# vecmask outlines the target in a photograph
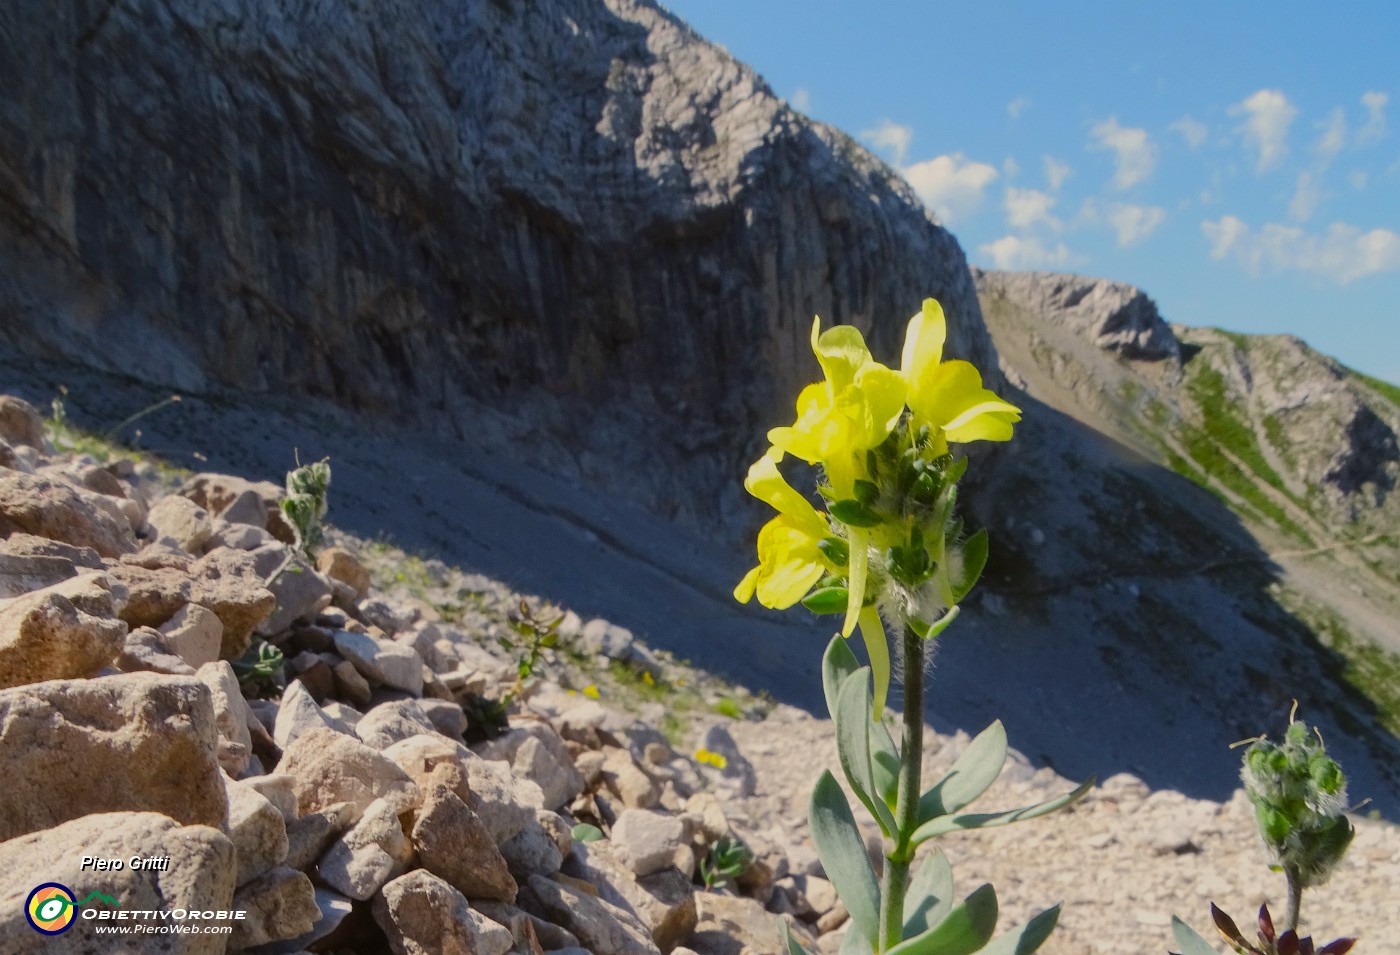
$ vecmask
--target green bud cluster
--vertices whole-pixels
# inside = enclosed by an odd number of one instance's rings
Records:
[[[296,535],[298,545],[308,557],[313,557],[322,540],[322,523],[328,508],[327,496],[331,477],[331,469],[327,459],[304,466],[300,466],[288,473],[286,481],[286,496],[280,503],[281,511]]]
[[[1320,735],[1301,722],[1291,722],[1281,743],[1275,743],[1262,736],[1245,752],[1241,777],[1247,794],[1254,808],[1260,833],[1273,863],[1295,876],[1303,888],[1324,883],[1351,843],[1355,831],[1344,814],[1347,804],[1346,778],[1337,763],[1327,755]]]

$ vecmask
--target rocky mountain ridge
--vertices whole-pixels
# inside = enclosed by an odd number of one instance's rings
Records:
[[[221,386],[322,397],[386,420],[407,420],[474,443],[507,446],[531,461],[626,493],[662,515],[703,522],[736,511],[729,477],[758,451],[736,435],[759,435],[815,368],[807,344],[811,315],[859,325],[890,351],[902,320],[925,295],[940,297],[952,318],[951,349],[987,368],[995,365],[962,252],[897,175],[843,134],[792,111],[757,75],[649,0],[547,0],[526,4],[402,0],[332,9],[297,0],[180,3],[145,0],[94,9],[80,2],[10,10],[0,22],[0,141],[0,335],[23,354],[66,355],[187,392]]]

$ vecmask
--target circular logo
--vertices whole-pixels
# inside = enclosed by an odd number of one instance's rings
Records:
[[[58,935],[70,928],[75,918],[75,908],[73,894],[69,888],[59,883],[46,883],[40,885],[31,891],[26,901],[25,912],[29,924],[37,931],[46,935]]]

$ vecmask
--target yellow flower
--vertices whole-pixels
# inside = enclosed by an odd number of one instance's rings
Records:
[[[946,338],[946,320],[941,306],[935,299],[925,299],[921,312],[913,316],[908,325],[900,369],[907,384],[907,400],[917,425],[926,424],[935,429],[937,437],[945,442],[962,443],[980,440],[1005,441],[1012,437],[1013,426],[1021,417],[1020,410],[983,387],[980,373],[971,363],[959,360],[942,362],[942,353]]]
[[[759,566],[751,570],[735,588],[734,597],[741,602],[746,602],[757,594],[760,604],[773,609],[786,609],[803,598],[824,573],[837,570],[819,549],[818,544],[831,533],[826,521],[807,500],[787,484],[776,468],[783,452],[773,449],[751,467],[744,485],[749,493],[774,507],[780,513],[760,530],[758,537]]]
[[[864,453],[882,443],[901,417],[905,398],[905,382],[900,374],[874,361],[859,331],[851,325],[836,326],[821,333],[819,317],[814,320],[811,333],[812,348],[824,372],[825,380],[802,389],[797,402],[797,420],[792,426],[772,429],[767,436],[774,446],[809,463],[822,465],[838,498],[851,498],[855,479],[864,476]]]
[[[590,684],[583,689],[582,694],[591,699],[598,700],[601,696],[598,686]]]
[[[702,748],[697,750],[694,755],[695,761],[700,763],[709,765],[721,770],[724,770],[727,766],[727,758],[720,754]]]

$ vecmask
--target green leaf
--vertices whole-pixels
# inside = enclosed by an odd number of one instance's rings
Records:
[[[804,607],[815,614],[831,614],[842,613],[846,611],[849,598],[849,593],[847,587],[833,586],[815,590],[801,601]]]
[[[572,830],[572,836],[575,841],[584,842],[592,842],[600,840],[604,838],[604,833],[597,827],[585,823],[581,823],[574,826]]]
[[[844,680],[861,666],[844,638],[838,634],[832,638],[823,656],[822,663],[822,673],[823,687],[829,714],[835,720],[837,695]]]
[[[883,798],[878,795],[873,776],[870,739],[872,695],[869,669],[863,667],[847,677],[838,691],[835,718],[839,761],[844,773],[856,795],[876,819],[884,835],[890,836],[897,831],[892,811]]]
[[[852,527],[865,528],[874,527],[879,525],[884,521],[877,512],[865,504],[853,499],[845,499],[831,504],[828,508],[829,514],[842,523]]]
[[[962,903],[956,907],[938,925],[915,937],[902,942],[889,950],[888,955],[969,955],[980,950],[991,937],[995,929],[998,912],[995,890],[990,884],[984,884],[976,890]]]
[[[954,831],[997,827],[1045,815],[1065,807],[1083,797],[1095,783],[1095,778],[1091,777],[1073,791],[1055,799],[1034,805],[999,813],[967,814],[958,816],[946,815],[932,819],[919,826],[912,838],[911,845],[916,846],[929,839]]]
[[[818,548],[835,566],[844,567],[849,563],[849,549],[847,543],[839,537],[827,537],[818,542]]]
[[[1217,955],[1216,950],[1192,928],[1178,917],[1173,916],[1172,923],[1172,930],[1176,944],[1181,950],[1180,955]]]
[[[872,947],[869,941],[858,931],[851,930],[844,933],[838,955],[873,955]]]
[[[899,772],[901,764],[893,739],[883,722],[876,721],[871,724],[871,741],[872,775],[876,792],[893,811],[896,804]]]
[[[981,529],[967,539],[963,545],[963,573],[962,582],[954,584],[955,602],[960,603],[976,584],[985,568],[988,557],[988,536],[985,529]]]
[[[789,924],[786,919],[779,919],[782,927],[783,945],[783,949],[786,955],[811,955],[792,935]]]
[[[809,806],[809,820],[813,841],[824,869],[850,913],[852,921],[873,948],[879,927],[880,891],[866,848],[844,793],[830,771],[824,771],[814,788]]]
[[[922,823],[959,811],[985,793],[1000,775],[1007,756],[1007,737],[1002,723],[997,719],[974,738],[946,775],[920,798],[917,819]]]
[[[960,615],[960,607],[955,605],[949,609],[947,613],[937,621],[932,624],[928,624],[920,620],[911,619],[908,624],[924,640],[935,639]]]
[[[950,863],[941,849],[937,849],[925,857],[911,880],[906,897],[906,912],[903,936],[909,938],[922,934],[943,921],[951,910],[953,902],[953,877]]]
[[[853,492],[857,501],[864,504],[871,505],[879,498],[879,489],[877,485],[869,481],[857,479],[853,483]]]
[[[944,480],[948,483],[954,483],[961,479],[968,466],[968,459],[964,457],[952,460],[948,464],[944,473]]]
[[[1057,923],[1060,912],[1060,904],[1041,912],[1022,925],[994,939],[981,950],[981,955],[1029,955],[1039,949],[1050,936]]]

